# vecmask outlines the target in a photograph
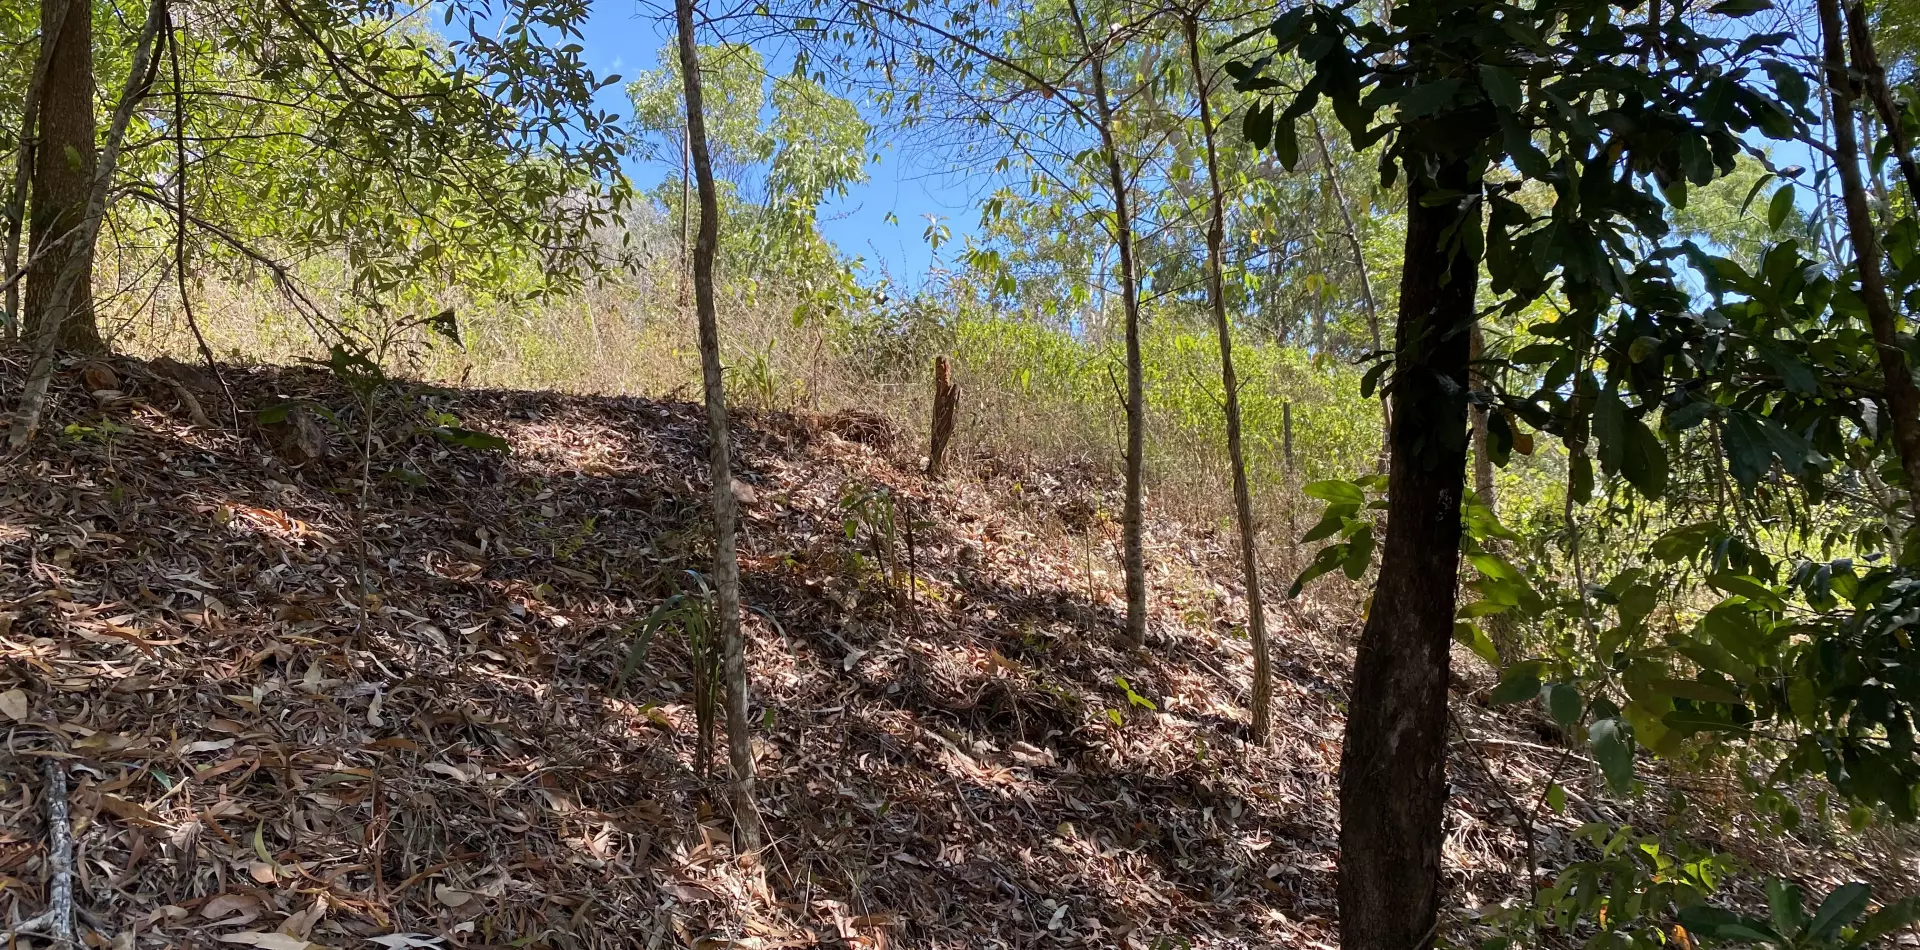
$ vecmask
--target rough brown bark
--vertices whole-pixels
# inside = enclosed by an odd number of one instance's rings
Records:
[[[1882,273],[1883,257],[1860,169],[1860,147],[1852,118],[1860,91],[1848,69],[1839,0],[1819,0],[1817,8],[1822,30],[1825,73],[1830,100],[1836,152],[1834,163],[1840,180],[1849,236],[1860,278],[1862,297],[1884,378],[1886,408],[1891,419],[1896,450],[1907,480],[1909,510],[1920,520],[1920,387],[1916,387],[1898,338],[1899,317],[1893,310]],[[1869,36],[1855,38],[1856,67],[1869,75],[1873,63]],[[1903,173],[1911,167],[1910,157],[1902,155]]]
[[[1223,265],[1225,230],[1224,197],[1219,177],[1214,124],[1200,48],[1197,13],[1186,16],[1185,27],[1190,66],[1194,74],[1204,141],[1210,198],[1207,275],[1208,294],[1220,350],[1228,454],[1233,480],[1234,498],[1244,583],[1247,591],[1249,633],[1254,656],[1251,707],[1253,740],[1264,744],[1270,729],[1271,681],[1269,649],[1249,485],[1243,451],[1237,376],[1233,360],[1231,327],[1226,310]]]
[[[675,0],[678,45],[687,114],[687,138],[698,185],[700,215],[693,257],[694,291],[708,423],[710,475],[716,550],[713,570],[718,624],[722,642],[728,728],[731,803],[741,848],[750,851],[759,848],[760,834],[748,713],[748,695],[737,554],[737,503],[732,487],[729,427],[721,365],[714,283],[714,270],[719,216],[717,196],[705,127],[700,69],[694,29],[694,0]]]
[[[1140,343],[1140,309],[1130,203],[1130,188],[1117,145],[1112,108],[1106,85],[1104,46],[1106,38],[1091,35],[1077,2],[1068,1],[1080,43],[1088,54],[1097,124],[1114,204],[1115,240],[1120,264],[1125,327],[1127,443],[1125,457],[1125,484],[1122,516],[1124,581],[1127,611],[1124,642],[1132,647],[1145,644],[1147,597],[1143,543],[1143,471],[1145,448],[1145,400]]]
[[[166,0],[152,0],[145,24],[137,42],[127,80],[109,126],[104,152],[100,157],[83,214],[77,223],[73,241],[91,247],[103,219],[126,130],[134,110],[153,84],[158,60],[153,55],[155,42],[166,17]],[[55,277],[43,322],[36,330],[32,360],[8,437],[9,447],[17,452],[29,443],[44,410],[57,347],[69,308],[67,303],[75,298],[86,261],[71,257]]]
[[[42,42],[54,43],[38,116],[38,145],[34,153],[28,228],[28,260],[22,323],[30,339],[55,307],[61,273],[73,260],[80,269],[67,301],[58,342],[59,348],[96,353],[104,349],[98,331],[92,296],[93,235],[73,233],[84,221],[98,165],[92,60],[92,25],[89,6],[75,0],[71,15],[63,15],[64,0],[40,0],[43,28],[58,21],[57,33],[43,34]]]
[[[1450,274],[1443,233],[1462,212],[1450,203],[1428,208],[1420,199],[1430,189],[1415,179],[1409,183],[1405,258],[1396,335],[1387,526],[1380,571],[1353,673],[1340,782],[1341,860],[1339,887],[1342,945],[1345,950],[1422,950],[1433,942],[1439,900],[1450,644],[1456,601],[1467,422],[1464,398],[1478,260],[1464,252],[1454,256]],[[1464,162],[1441,167],[1438,188],[1468,190],[1473,180]]]
[[[1906,134],[1901,112],[1893,96],[1884,67],[1878,60],[1865,7],[1856,1],[1845,4],[1849,48],[1854,68],[1861,78],[1864,91],[1894,142],[1893,154],[1912,195],[1920,198],[1920,167],[1916,167],[1911,144]]]
[[[928,477],[938,478],[943,471],[944,459],[954,427],[957,408],[958,386],[952,381],[950,361],[945,355],[935,357],[934,401],[927,470]]]
[[[42,41],[36,56],[36,62],[24,94],[18,146],[15,157],[15,168],[7,195],[8,204],[5,213],[7,230],[0,273],[6,282],[4,312],[0,317],[0,331],[7,342],[13,341],[19,333],[20,307],[20,253],[28,191],[31,185],[35,151],[38,143],[38,125],[41,97],[45,89],[56,43]],[[40,11],[42,36],[59,32],[65,15],[72,5],[68,0],[47,0]]]

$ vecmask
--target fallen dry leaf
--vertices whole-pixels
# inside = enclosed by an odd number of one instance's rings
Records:
[[[1231,534],[1151,518],[1153,650],[1119,651],[1118,525],[1099,516],[1069,522],[1064,507],[1120,511],[1110,475],[1003,458],[935,484],[867,439],[861,418],[742,412],[733,425],[750,530],[742,539],[749,677],[767,715],[754,729],[774,870],[811,881],[800,904],[771,897],[696,767],[695,661],[681,623],[662,624],[616,694],[639,625],[707,559],[705,413],[695,402],[405,386],[381,397],[371,457],[314,411],[318,452],[304,468],[284,465],[256,433],[191,425],[164,392],[140,389],[154,404],[108,410],[126,427],[110,440],[48,438],[0,468],[0,681],[47,730],[14,729],[20,752],[78,756],[96,784],[74,799],[99,808],[100,825],[82,830],[87,910],[151,947],[212,945],[314,950],[309,940],[396,950],[525,944],[618,950],[655,936],[673,946],[898,948],[911,920],[914,947],[1146,947],[1157,934],[1183,934],[1196,950],[1333,946],[1337,773],[1356,606],[1304,600],[1273,605],[1275,729],[1265,747],[1247,742],[1245,604]],[[1448,879],[1488,904],[1524,897],[1520,834],[1501,803],[1510,792],[1537,798],[1564,751],[1544,748],[1529,717],[1462,703],[1463,732],[1515,741],[1488,747],[1502,790],[1462,745],[1450,759]],[[242,417],[295,400],[360,424],[359,397],[326,373],[258,366],[227,370]],[[44,889],[41,795],[31,776],[0,796],[0,895]],[[1740,832],[1718,846],[1758,866],[1796,867],[1809,876],[1907,886],[1897,866]],[[512,454],[467,452],[420,437],[416,399],[511,441]],[[57,376],[46,431],[97,424],[100,411],[71,372]],[[914,547],[888,556],[874,513],[851,513],[845,499],[885,492]],[[1120,674],[1163,712],[1134,714],[1113,681]],[[1542,816],[1540,841],[1571,841],[1575,818]],[[1607,801],[1625,818],[1658,822],[1642,805]],[[0,377],[20,371],[15,355],[0,347]],[[20,710],[0,704],[0,734]]]
[[[388,950],[418,950],[418,948],[439,948],[445,946],[445,938],[421,933],[397,933],[366,938],[367,942],[373,943],[388,948]]]
[[[200,914],[210,920],[218,921],[240,914],[245,914],[247,920],[257,916],[262,907],[258,898],[247,894],[230,893],[217,895],[209,900],[201,907]]]
[[[27,694],[21,689],[15,688],[0,693],[0,715],[4,715],[9,719],[17,722],[25,720],[29,713],[29,702]]]
[[[162,821],[149,809],[142,805],[111,794],[105,794],[101,796],[101,807],[115,816],[127,821],[152,827],[165,827],[166,823]]]
[[[323,893],[307,910],[290,915],[276,930],[280,933],[303,939],[309,935],[316,924],[327,915],[329,905],[326,897]]]
[[[247,932],[222,935],[217,938],[221,942],[255,946],[267,950],[305,950],[313,944],[306,939],[276,932]]]

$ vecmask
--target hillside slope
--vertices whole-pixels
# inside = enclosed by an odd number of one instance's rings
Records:
[[[1328,614],[1278,613],[1274,743],[1260,750],[1244,743],[1248,657],[1224,538],[1165,527],[1151,537],[1157,615],[1148,649],[1121,654],[1106,487],[1076,473],[1021,472],[928,484],[891,423],[868,417],[747,416],[736,428],[762,810],[773,840],[763,853],[735,860],[719,776],[696,768],[691,656],[680,626],[667,622],[623,680],[643,619],[705,569],[703,417],[693,404],[397,385],[377,399],[371,428],[351,393],[321,371],[227,368],[242,433],[194,424],[234,414],[216,381],[178,364],[121,361],[62,374],[55,411],[34,451],[0,469],[0,905],[25,918],[43,909],[49,872],[42,762],[57,758],[71,775],[77,901],[92,945],[362,946],[386,934],[385,946],[724,947],[1253,947],[1333,944],[1334,791],[1349,631]],[[1470,907],[1526,890],[1517,866],[1526,849],[1505,791],[1534,795],[1561,752],[1526,720],[1463,704],[1447,855],[1452,905]],[[1535,835],[1543,865],[1566,860],[1571,821],[1625,817],[1571,770],[1572,815]],[[1754,861],[1818,875],[1808,843],[1757,844],[1729,828]],[[504,437],[505,453],[459,431]]]

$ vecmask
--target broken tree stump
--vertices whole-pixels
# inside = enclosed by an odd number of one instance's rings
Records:
[[[951,378],[950,362],[946,356],[938,356],[935,361],[934,384],[934,402],[927,468],[927,476],[938,477],[942,474],[944,458],[953,430],[958,397],[958,388]]]

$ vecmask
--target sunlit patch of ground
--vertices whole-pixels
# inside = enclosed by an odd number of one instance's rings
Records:
[[[57,757],[72,774],[79,900],[90,933],[117,946],[156,947],[201,939],[272,947],[318,945],[635,947],[1244,947],[1333,945],[1334,806],[1351,612],[1284,610],[1275,613],[1275,737],[1265,749],[1245,742],[1249,656],[1224,539],[1165,525],[1152,533],[1157,613],[1147,650],[1116,651],[1120,601],[1105,528],[1075,513],[1114,508],[1110,485],[1070,472],[929,484],[915,474],[908,440],[881,420],[753,415],[736,429],[760,806],[772,840],[760,854],[735,855],[720,763],[697,763],[692,665],[683,629],[665,623],[623,680],[643,620],[707,569],[705,416],[694,404],[488,391],[391,395],[376,407],[372,458],[360,457],[365,422],[326,377],[306,371],[228,370],[244,407],[303,400],[334,413],[316,453],[264,434],[197,430],[165,387],[143,392],[103,413],[63,382],[49,432],[73,424],[103,435],[46,439],[0,477],[0,694],[18,695],[0,768],[0,906],[29,917],[43,906],[47,873],[41,761]],[[1522,839],[1505,798],[1535,796],[1565,756],[1524,721],[1463,702],[1446,857],[1456,907],[1524,894]],[[1845,859],[1817,828],[1783,840],[1731,825],[1724,843],[1777,863],[1890,878],[1880,850]],[[1577,771],[1559,771],[1572,805],[1536,834],[1544,867],[1570,860],[1577,821],[1635,818]],[[425,432],[424,406],[511,442],[509,454],[450,445]]]

